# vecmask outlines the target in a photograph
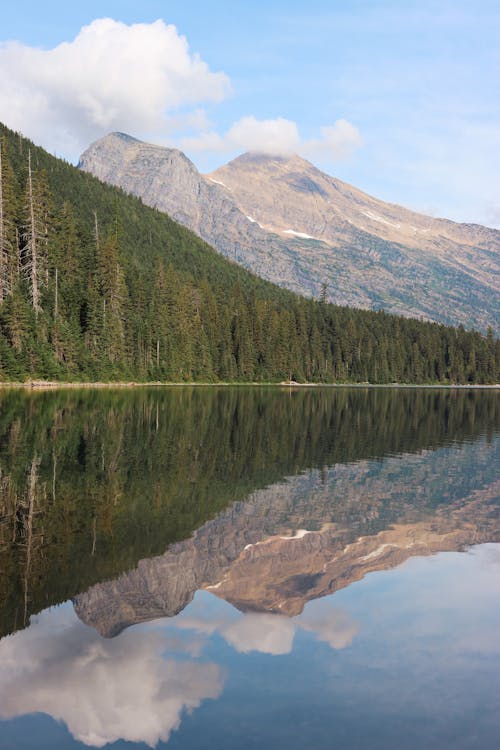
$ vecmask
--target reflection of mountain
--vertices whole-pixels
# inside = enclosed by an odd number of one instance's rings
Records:
[[[291,616],[299,614],[307,601],[330,594],[362,578],[367,574],[376,570],[384,570],[397,566],[410,557],[434,554],[441,551],[461,550],[468,545],[500,539],[500,530],[493,528],[481,529],[472,522],[465,522],[463,526],[453,529],[453,524],[438,517],[433,521],[399,525],[370,537],[363,537],[339,550],[336,529],[327,529],[293,537],[273,537],[242,552],[220,582],[208,588],[243,611],[251,609],[270,611]]]
[[[116,580],[95,586],[75,599],[75,608],[80,618],[106,636],[113,636],[134,623],[177,614],[190,602],[196,589],[205,588],[244,611],[272,612],[292,616],[301,613],[306,602],[349,585],[371,571],[392,568],[412,556],[461,549],[476,543],[500,540],[498,516],[499,485],[483,442],[458,448],[446,449],[413,457],[389,458],[380,463],[366,462],[292,479],[287,483],[256,492],[248,502],[237,504],[200,528],[190,539],[173,545],[162,556],[140,561],[136,569]],[[433,509],[434,494],[445,496],[449,504]],[[475,465],[475,490],[470,491],[470,465]]]
[[[179,592],[168,600],[176,612],[199,585],[219,582],[227,565],[233,563],[246,545],[301,528],[317,530],[329,523],[351,531],[340,539],[344,546],[360,535],[371,536],[395,523],[414,523],[425,512],[469,496],[476,486],[487,487],[495,477],[490,448],[481,438],[498,430],[500,401],[493,391],[321,389],[292,391],[283,389],[184,388],[102,392],[0,393],[0,632],[6,633],[26,625],[30,614],[75,596],[100,581],[112,579],[170,548],[197,558],[179,571]],[[463,445],[459,459],[454,459],[453,446]],[[405,459],[386,459],[405,452]],[[159,611],[167,605],[160,597]]]

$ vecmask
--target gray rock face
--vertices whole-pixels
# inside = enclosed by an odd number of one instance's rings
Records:
[[[269,233],[261,229],[256,222],[251,222],[237,207],[226,189],[209,178],[200,174],[190,160],[180,151],[144,143],[122,133],[112,133],[91,145],[80,157],[79,167],[105,182],[116,185],[128,192],[139,197],[148,205],[169,214],[172,218],[192,230],[224,255],[267,278],[276,281],[274,273],[270,276],[259,272],[270,266],[273,243],[279,245],[279,238],[269,239]]]
[[[190,228],[224,255],[266,279],[306,296],[319,296],[323,282],[327,284],[331,302],[429,319],[450,324],[463,324],[485,330],[489,324],[500,334],[500,232],[489,228],[428,217],[393,204],[384,203],[324,173],[300,157],[277,157],[261,154],[245,154],[207,176],[201,175],[187,157],[177,150],[147,144],[120,133],[113,133],[92,144],[82,155],[79,166],[104,181],[120,186]]]

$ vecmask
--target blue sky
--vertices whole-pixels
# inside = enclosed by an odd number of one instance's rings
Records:
[[[143,139],[183,148],[202,171],[210,171],[246,149],[298,151],[321,168],[381,198],[436,215],[500,226],[499,174],[500,170],[500,6],[496,0],[442,2],[377,0],[336,0],[231,2],[227,0],[186,0],[64,3],[51,0],[41,3],[22,1],[2,5],[0,21],[0,119],[56,153],[74,161],[89,142],[111,130],[123,130]]]

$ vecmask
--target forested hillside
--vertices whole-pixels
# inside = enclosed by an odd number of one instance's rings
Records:
[[[158,211],[54,157],[0,125],[0,380],[22,380],[32,376],[63,380],[276,381],[292,379],[300,381],[441,382],[498,382],[500,343],[492,336],[389,315],[333,306],[324,302],[304,299],[264,281],[218,255],[200,239]]]

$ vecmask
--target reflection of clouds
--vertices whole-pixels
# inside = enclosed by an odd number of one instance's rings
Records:
[[[205,698],[217,698],[223,689],[222,670],[215,664],[194,662],[187,659],[180,661],[162,656],[169,644],[163,631],[150,629],[132,629],[111,640],[105,640],[92,630],[79,622],[71,609],[64,607],[42,613],[29,628],[0,641],[0,660],[2,667],[0,678],[0,717],[11,718],[31,712],[44,712],[65,723],[74,737],[87,745],[99,747],[119,739],[147,744],[153,746],[160,740],[166,741],[173,730],[179,727],[183,710],[193,711]]]
[[[310,602],[306,607],[298,619],[300,628],[315,633],[318,639],[327,643],[334,649],[342,649],[350,645],[359,628],[357,623],[344,611],[338,608],[331,607],[330,601],[323,599]]]
[[[468,550],[468,554],[476,555],[480,557],[484,566],[492,566],[498,567],[500,564],[500,544],[496,543],[486,543],[488,544],[483,544],[479,547],[474,547]],[[500,581],[498,581],[497,589],[500,593]]]
[[[295,633],[299,629],[312,633],[321,641],[328,643],[332,649],[342,649],[350,645],[359,628],[357,624],[348,613],[332,605],[330,599],[321,599],[308,603],[301,615],[291,618],[277,614],[263,613],[251,613],[241,614],[225,603],[221,603],[215,610],[211,607],[203,611],[202,601],[208,602],[214,595],[205,592],[197,594],[193,603],[184,613],[172,618],[171,623],[177,627],[192,630],[209,635],[217,633],[238,652],[243,653],[254,651],[276,655],[291,653]]]
[[[252,614],[245,615],[223,628],[221,633],[227,642],[240,652],[258,651],[275,655],[291,653],[295,631],[295,627],[292,620],[284,616],[268,614]]]
[[[72,608],[67,605],[43,612],[32,620],[30,627],[0,641],[0,718],[8,719],[35,712],[43,712],[66,724],[74,738],[95,748],[119,740],[146,743],[152,747],[161,740],[167,741],[171,732],[179,727],[183,711],[192,711],[205,699],[219,697],[223,687],[222,669],[215,664],[192,661],[200,653],[206,636],[217,633],[240,654],[255,651],[276,656],[291,653],[295,634],[299,628],[312,633],[335,649],[343,648],[351,642],[358,628],[349,616],[325,600],[309,603],[300,616],[292,618],[266,613],[241,613],[212,594],[204,592],[195,596],[195,601],[180,615],[127,630],[114,639],[107,640],[78,620]],[[181,658],[173,659],[174,652],[183,654]]]
[[[225,603],[216,613],[203,611],[196,601],[193,611],[185,615],[181,614],[171,620],[169,624],[184,630],[192,630],[207,635],[218,634],[239,653],[247,653],[254,651],[275,655],[286,654],[291,652],[296,628],[293,620],[284,616],[262,613],[255,613],[241,614]]]

